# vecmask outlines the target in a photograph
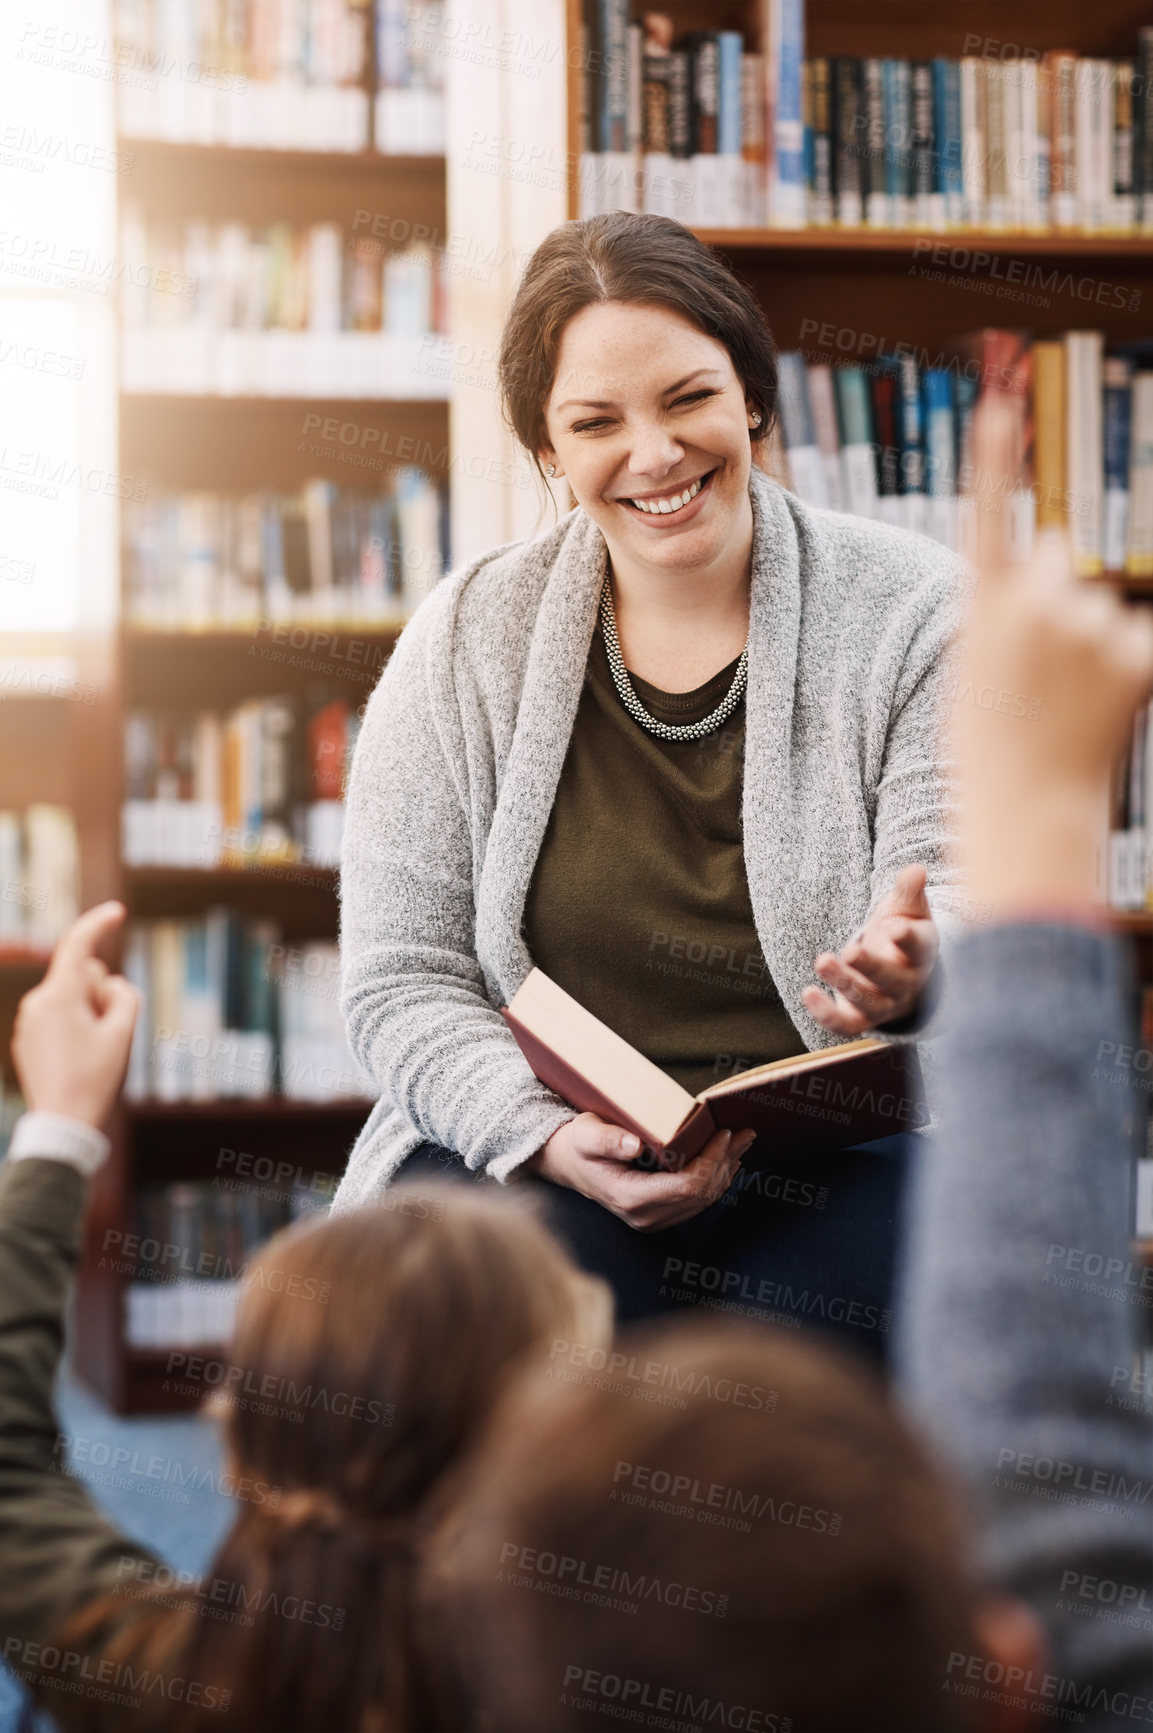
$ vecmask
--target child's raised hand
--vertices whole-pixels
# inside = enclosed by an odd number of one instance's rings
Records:
[[[128,1061],[140,994],[123,976],[111,973],[97,952],[124,919],[126,910],[119,902],[106,902],[86,911],[60,938],[43,981],[21,998],[14,1026],[12,1057],[28,1109],[55,1113],[102,1128],[120,1091]]]
[[[973,446],[977,485],[977,586],[961,653],[951,726],[960,774],[961,844],[972,896],[989,918],[1013,918],[1015,913],[1084,910],[1094,899],[1099,818],[1112,764],[1126,741],[1135,710],[1153,688],[1153,619],[1144,608],[1127,606],[1107,587],[1076,577],[1069,540],[1060,532],[1041,532],[1029,561],[1013,564],[1006,553],[1006,501],[1014,482],[1022,412],[1014,398],[986,393],[975,414]]]

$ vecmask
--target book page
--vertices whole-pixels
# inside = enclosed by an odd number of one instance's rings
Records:
[[[760,1078],[797,1073],[809,1068],[858,1056],[889,1044],[879,1038],[867,1037],[840,1044],[832,1048],[821,1049],[754,1067],[711,1086],[698,1095],[697,1100],[706,1102],[709,1098],[741,1091]]]

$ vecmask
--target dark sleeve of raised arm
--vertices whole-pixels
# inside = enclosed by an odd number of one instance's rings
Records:
[[[69,1617],[97,1597],[149,1575],[155,1560],[99,1512],[82,1483],[65,1470],[58,1453],[53,1391],[62,1351],[65,1313],[80,1247],[87,1181],[67,1162],[32,1157],[0,1163],[0,1640],[6,1664],[48,1702],[63,1726],[71,1723],[67,1698],[57,1698],[53,1688],[55,1643]],[[125,1599],[126,1616],[138,1602]]]
[[[1132,1023],[1128,954],[1118,942],[1085,928],[1024,922],[966,935],[950,950],[949,1007],[938,1049],[939,1131],[924,1152],[909,1211],[909,1255],[899,1311],[898,1359],[906,1399],[972,1492],[984,1566],[995,1581],[1028,1600],[1048,1632],[1061,1700],[1086,1711],[1085,1726],[1108,1726],[1120,1699],[1153,1698],[1153,1431],[1137,1372],[1139,1329],[1153,1303],[1153,1274],[1131,1256],[1133,1131],[1147,1111]]]

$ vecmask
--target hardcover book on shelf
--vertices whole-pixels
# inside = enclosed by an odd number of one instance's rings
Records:
[[[1116,572],[1124,568],[1128,543],[1128,521],[1129,517],[1133,372],[1131,360],[1123,356],[1107,356],[1103,363],[1103,463],[1104,471],[1102,549],[1104,570]]]
[[[811,365],[806,368],[809,401],[814,432],[824,471],[826,502],[832,509],[847,510],[842,482],[841,459],[833,369],[824,365]]]
[[[988,209],[987,142],[988,132],[988,105],[986,63],[978,58],[966,56],[960,61],[960,88],[962,143],[963,221],[970,227],[981,229],[986,226]]]
[[[780,416],[788,449],[793,490],[807,503],[823,507],[829,504],[824,459],[818,445],[810,402],[806,366],[801,351],[783,352],[778,357]]]
[[[817,57],[806,63],[804,90],[806,105],[806,141],[808,200],[808,220],[811,225],[821,227],[830,225],[836,216],[834,192],[835,143],[833,122],[832,63],[827,57]]]
[[[1054,50],[1045,58],[1050,119],[1050,210],[1053,226],[1059,231],[1070,231],[1076,228],[1078,210],[1076,164],[1077,140],[1076,55],[1069,50]]]
[[[1137,220],[1141,233],[1153,234],[1153,25],[1139,30],[1136,62],[1134,131],[1135,135],[1134,192]]]
[[[874,1038],[855,1041],[754,1068],[713,1085],[694,1097],[578,1003],[538,968],[532,970],[503,1013],[535,1076],[572,1105],[634,1131],[649,1150],[683,1160],[695,1156],[717,1129],[754,1129],[759,1136],[744,1162],[754,1168],[777,1160],[782,1141],[792,1150],[810,1153],[847,1147],[929,1123],[915,1047]]]
[[[1102,394],[1103,382],[1103,334],[1095,331],[1072,331],[1065,334],[1067,397],[1067,482],[1070,498],[1070,524],[1077,570],[1084,576],[1096,576],[1103,570],[1103,511],[1104,471]]]
[[[1069,510],[1067,495],[1067,438],[1066,355],[1064,343],[1058,339],[1034,342],[1034,415],[1035,431],[1034,454],[1038,529],[1067,528]]]
[[[834,183],[837,223],[853,228],[864,222],[864,190],[867,177],[867,143],[864,136],[865,118],[862,102],[861,60],[840,55],[833,60],[833,122],[835,129]]]
[[[1129,576],[1153,579],[1153,371],[1140,371],[1134,377],[1132,408],[1129,523],[1125,570]]]
[[[886,107],[883,63],[881,59],[870,57],[862,61],[861,80],[861,98],[866,142],[865,169],[863,180],[865,223],[872,227],[888,227],[892,220],[888,190],[887,156],[888,152]]]
[[[899,228],[909,226],[913,219],[911,191],[911,150],[912,134],[911,67],[908,60],[887,57],[881,62],[885,136],[885,187],[888,224]]]
[[[877,466],[874,443],[868,378],[861,367],[848,366],[835,368],[833,377],[838,410],[844,502],[847,510],[868,517],[878,516]]]
[[[805,41],[803,0],[761,0],[762,48],[766,63],[768,131],[770,146],[768,208],[769,223],[782,227],[802,227],[806,219],[806,192],[804,170],[804,128],[802,74]]]

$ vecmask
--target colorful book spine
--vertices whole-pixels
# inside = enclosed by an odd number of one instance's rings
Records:
[[[1104,472],[1102,554],[1105,571],[1118,572],[1124,569],[1128,538],[1133,368],[1129,360],[1120,356],[1109,356],[1103,361],[1103,466]]]
[[[834,90],[833,110],[836,144],[834,179],[837,223],[855,228],[864,222],[863,188],[866,142],[864,136],[865,118],[862,105],[861,62],[854,58],[841,56],[832,61]]]
[[[917,533],[927,533],[925,469],[924,415],[918,366],[914,355],[902,355],[898,366],[900,462],[900,519],[902,527]]]
[[[1064,342],[1058,341],[1036,341],[1033,347],[1034,369],[1034,389],[1036,520],[1038,529],[1067,529],[1069,517],[1067,490],[1067,436],[1066,352]]]
[[[960,85],[962,128],[962,170],[964,219],[967,226],[980,229],[986,225],[988,208],[987,95],[986,63],[975,57],[963,57],[960,64]]]
[[[914,221],[918,227],[939,233],[945,226],[944,197],[939,185],[937,128],[934,110],[934,72],[931,63],[917,61],[911,65],[911,113],[910,178]]]
[[[1078,213],[1077,172],[1077,142],[1076,55],[1066,51],[1054,51],[1047,58],[1050,111],[1050,207],[1053,226],[1060,231],[1075,230]]]
[[[854,365],[835,368],[834,380],[841,445],[842,487],[846,510],[870,518],[879,516],[876,453],[868,379],[863,369]]]
[[[884,64],[880,59],[868,58],[862,62],[862,102],[864,113],[866,146],[864,182],[865,220],[868,226],[888,227],[892,221],[887,186],[887,133]]]
[[[1136,373],[1133,384],[1130,473],[1130,504],[1128,538],[1124,569],[1129,576],[1153,579],[1153,370]]]
[[[963,132],[960,65],[959,61],[938,57],[932,62],[932,86],[937,148],[935,190],[940,202],[941,221],[946,229],[960,228],[964,220]]]
[[[769,113],[771,118],[770,221],[780,227],[800,227],[805,223],[804,134],[802,87],[802,65],[804,58],[804,0],[767,0],[769,45],[767,59],[769,87]]]
[[[809,70],[809,100],[811,123],[809,144],[808,219],[812,226],[829,226],[835,219],[835,173],[832,77],[832,63],[828,58],[818,57],[807,63]]]
[[[786,443],[793,489],[806,503],[822,507],[829,505],[824,459],[818,445],[809,395],[807,373],[804,357],[800,351],[783,352],[778,356],[779,398],[781,419]]]
[[[1143,234],[1153,233],[1153,25],[1139,30],[1137,62],[1135,130],[1135,195],[1138,225]]]
[[[889,58],[882,61],[882,88],[885,122],[885,185],[890,225],[905,228],[912,221],[911,170],[912,116],[911,93],[911,64],[906,60]]]
[[[1102,388],[1103,334],[1095,331],[1074,331],[1065,334],[1068,423],[1067,428],[1067,469],[1073,549],[1077,569],[1082,576],[1097,576],[1103,569],[1103,537],[1102,533],[1104,472]]]

